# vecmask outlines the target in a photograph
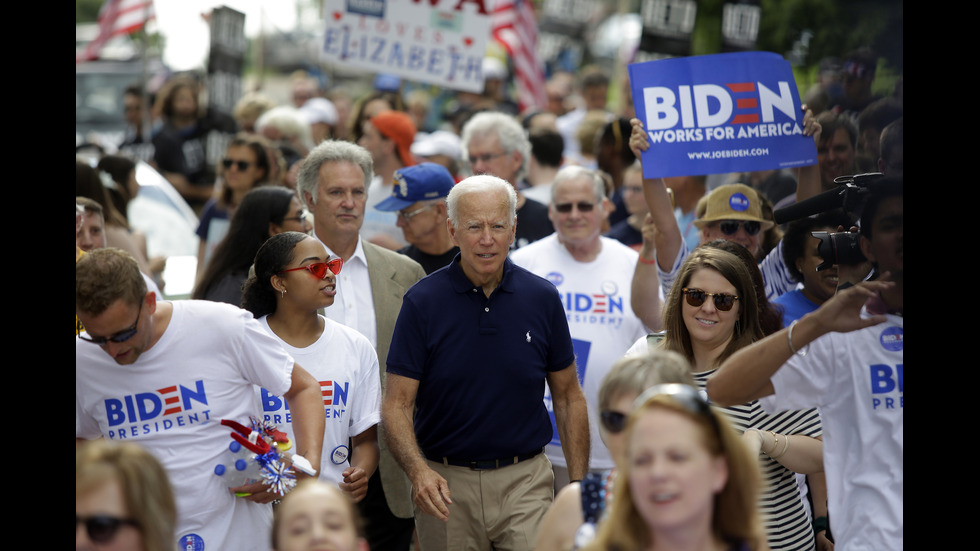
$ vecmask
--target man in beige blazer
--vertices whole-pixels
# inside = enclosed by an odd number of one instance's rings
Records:
[[[412,259],[361,239],[360,231],[364,218],[368,187],[373,176],[373,162],[370,153],[360,146],[344,141],[325,141],[311,151],[304,161],[298,177],[298,192],[314,216],[314,236],[322,242],[331,256],[343,258],[344,266],[337,278],[337,295],[332,306],[324,310],[325,316],[359,331],[372,342],[378,354],[382,390],[385,385],[385,366],[392,334],[405,291],[426,275],[422,267]],[[367,495],[358,505],[366,521],[370,547],[373,551],[388,550],[406,551],[411,544],[414,524],[410,482],[388,450],[379,424],[379,467],[370,480]]]

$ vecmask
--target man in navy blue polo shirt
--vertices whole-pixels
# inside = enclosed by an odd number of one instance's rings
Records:
[[[425,278],[405,293],[387,362],[387,384],[383,404],[383,421],[390,450],[412,481],[417,532],[422,549],[532,550],[541,520],[553,498],[553,471],[542,448],[551,440],[552,428],[542,397],[546,381],[551,391],[556,422],[571,480],[581,479],[588,469],[589,435],[586,402],[578,381],[572,344],[564,308],[553,284],[513,264],[507,257],[516,227],[516,195],[510,183],[493,176],[478,174],[455,185],[448,198],[448,230],[461,253],[450,264]]]

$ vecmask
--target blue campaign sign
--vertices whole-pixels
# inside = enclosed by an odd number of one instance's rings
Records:
[[[642,121],[651,146],[641,157],[645,178],[757,171],[811,165],[817,162],[813,139],[803,134],[803,111],[790,64],[779,55],[766,52],[740,52],[659,60],[633,64],[628,67],[636,116]]]

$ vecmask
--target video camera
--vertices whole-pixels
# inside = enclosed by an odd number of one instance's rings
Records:
[[[865,201],[874,189],[873,183],[885,175],[878,172],[837,177],[833,182],[840,187],[823,193],[781,209],[774,211],[774,220],[778,225],[838,208],[855,217],[859,217]],[[817,271],[824,270],[834,265],[854,265],[867,260],[860,249],[858,233],[848,231],[842,232],[822,232],[811,232],[812,236],[820,240],[817,252],[824,261],[817,267]]]

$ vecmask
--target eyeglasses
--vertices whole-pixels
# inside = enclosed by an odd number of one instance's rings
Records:
[[[475,165],[479,162],[487,163],[491,160],[509,154],[506,152],[501,152],[499,153],[490,153],[479,155],[474,156],[470,156],[468,160],[470,165]]]
[[[719,227],[723,234],[730,236],[735,235],[738,231],[741,226],[748,235],[753,236],[759,233],[761,229],[761,224],[757,221],[742,221],[727,220],[720,222]]]
[[[112,540],[121,526],[126,524],[139,527],[138,523],[135,519],[127,518],[120,518],[103,515],[98,515],[84,518],[76,515],[76,531],[79,524],[84,524],[89,538],[93,543],[106,543]]]
[[[227,170],[231,169],[234,164],[239,171],[244,171],[248,170],[252,163],[249,161],[239,160],[235,160],[226,158],[222,160],[222,166]]]
[[[406,222],[408,222],[414,217],[426,210],[434,206],[434,204],[429,204],[410,212],[399,211],[397,215],[398,217]]]
[[[732,309],[739,296],[725,293],[710,293],[699,289],[683,288],[682,293],[686,296],[686,300],[689,305],[693,307],[699,307],[703,305],[707,297],[713,297],[715,307],[721,311],[728,311]]]
[[[120,343],[130,340],[138,331],[138,325],[140,318],[143,301],[140,301],[137,318],[132,326],[107,337],[93,337],[80,334],[78,336],[85,341],[102,346],[107,344],[109,342]]]
[[[594,209],[595,205],[594,203],[582,202],[576,203],[569,203],[555,204],[554,207],[557,212],[562,213],[570,213],[574,205],[578,210],[580,212],[590,212]]]
[[[622,431],[625,427],[627,418],[627,414],[616,411],[604,410],[600,412],[600,421],[604,429],[611,434],[616,434]]]
[[[341,271],[344,262],[339,257],[325,262],[313,263],[309,265],[280,271],[279,274],[301,270],[308,270],[316,279],[325,279],[328,271],[336,275]]]
[[[300,214],[294,217],[285,217],[281,219],[284,221],[293,221],[301,223],[308,220],[308,211],[302,210]]]

